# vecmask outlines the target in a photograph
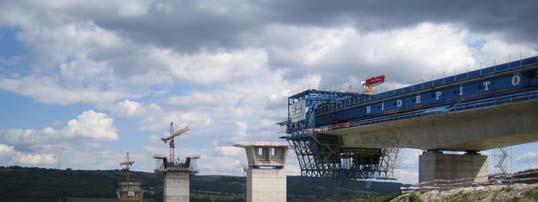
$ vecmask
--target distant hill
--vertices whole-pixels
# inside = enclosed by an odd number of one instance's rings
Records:
[[[16,167],[0,167],[0,198],[4,201],[15,201],[19,202],[40,201],[44,202],[53,201],[99,201],[99,199],[116,198],[115,190],[118,182],[123,179],[119,170],[67,170],[35,168]],[[397,193],[402,184],[398,183],[378,182],[371,182],[369,186],[364,182],[350,181],[338,183],[329,179],[308,178],[297,176],[288,176],[288,201],[293,202],[312,201],[346,201],[350,199],[374,195]],[[245,178],[236,176],[192,176],[191,181],[191,202],[245,201]],[[162,177],[154,173],[140,172],[132,172],[132,178],[136,181],[142,182],[145,193],[145,198],[149,201],[162,201],[162,191],[163,181]],[[89,198],[84,200],[80,198]]]

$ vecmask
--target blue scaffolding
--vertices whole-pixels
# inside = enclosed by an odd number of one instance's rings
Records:
[[[288,98],[288,120],[280,124],[286,125],[286,133],[289,135],[284,137],[294,150],[298,159],[301,170],[301,175],[309,177],[325,177],[337,179],[393,179],[393,172],[398,150],[397,148],[367,149],[369,148],[348,148],[342,147],[340,139],[336,136],[327,135],[322,133],[315,128],[315,112],[318,107],[323,106],[329,106],[332,108],[342,104],[347,100],[365,96],[357,93],[325,91],[310,89]]]

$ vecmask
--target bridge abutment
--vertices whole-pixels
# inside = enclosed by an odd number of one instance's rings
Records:
[[[462,184],[483,183],[488,180],[488,167],[487,156],[474,152],[470,152],[463,154],[445,154],[440,151],[427,151],[419,156],[419,183],[423,186],[448,186],[456,184]]]

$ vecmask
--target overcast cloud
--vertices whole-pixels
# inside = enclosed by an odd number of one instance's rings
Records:
[[[64,126],[54,128],[5,128],[0,131],[0,157],[13,164],[51,166],[67,149],[62,146],[76,136],[92,139],[93,144],[82,144],[81,149],[68,152],[63,158],[81,158],[102,155],[97,161],[72,161],[71,166],[81,168],[96,168],[95,163],[106,168],[115,168],[117,152],[105,145],[127,135],[117,131],[113,119],[130,120],[137,124],[131,126],[148,141],[143,150],[131,152],[147,165],[138,168],[151,171],[151,153],[166,151],[156,137],[165,134],[170,121],[193,128],[192,135],[185,137],[184,151],[203,154],[203,173],[240,174],[243,158],[237,150],[229,147],[236,140],[275,140],[282,135],[275,123],[286,118],[286,96],[309,87],[339,89],[356,89],[365,78],[379,74],[387,75],[388,80],[385,88],[393,88],[490,65],[536,54],[538,30],[536,25],[538,1],[341,1],[337,3],[330,1],[171,1],[161,0],[89,1],[0,1],[0,28],[15,30],[15,40],[25,48],[25,54],[15,57],[0,57],[0,90],[32,98],[35,102],[68,107],[80,104],[91,106],[92,110],[82,111]],[[406,182],[412,182],[416,175],[416,158],[402,158],[399,171]],[[297,173],[297,161],[290,156],[290,173]],[[55,142],[43,137],[49,132],[62,140]],[[102,128],[101,132],[85,130],[84,126]],[[12,155],[25,156],[19,161],[11,160]],[[19,136],[13,141],[13,136],[25,130],[27,135]],[[34,147],[44,141],[49,147]],[[214,166],[212,162],[229,165],[225,167]],[[406,151],[413,157],[417,151]],[[38,142],[28,143],[28,138]]]

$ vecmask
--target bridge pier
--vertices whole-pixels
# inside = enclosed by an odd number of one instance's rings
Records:
[[[453,185],[458,186],[458,185],[487,182],[488,178],[488,167],[487,156],[474,152],[467,152],[464,154],[445,154],[437,150],[428,150],[419,156],[419,183],[423,186],[449,186]]]
[[[171,171],[165,172],[164,185],[164,202],[189,202],[190,198],[190,171]]]

